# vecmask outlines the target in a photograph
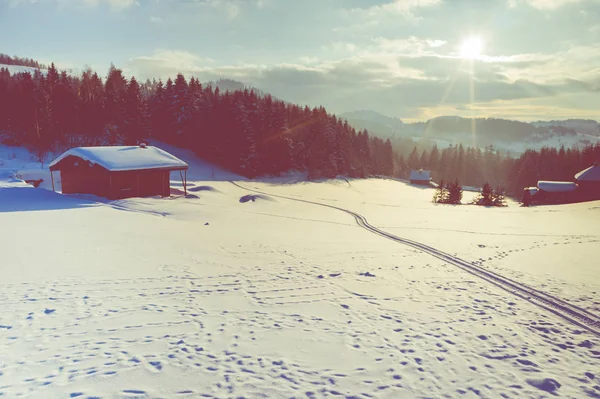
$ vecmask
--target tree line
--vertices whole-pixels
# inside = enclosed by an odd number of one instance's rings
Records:
[[[346,122],[329,113],[322,107],[309,108],[287,103],[249,89],[230,91],[222,91],[213,85],[202,85],[196,77],[189,80],[179,73],[174,80],[138,82],[135,77],[126,79],[121,70],[112,65],[105,80],[92,70],[86,70],[79,77],[58,71],[53,63],[44,74],[37,70],[33,74],[26,72],[11,75],[7,69],[0,69],[0,131],[10,132],[3,137],[15,145],[26,145],[37,149],[54,150],[82,145],[135,144],[152,138],[190,149],[205,159],[248,177],[278,174],[292,170],[308,172],[309,178],[326,178],[341,175],[359,177],[394,174],[394,158],[390,141],[370,136],[367,131],[357,131]]]
[[[21,58],[17,56],[11,56],[1,53],[0,54],[0,64],[8,65],[21,66],[36,68],[41,69],[48,69],[44,64],[40,64],[39,62],[34,60],[30,58]]]
[[[503,154],[490,146],[483,149],[468,147],[461,145],[440,149],[434,145],[430,150],[425,149],[420,151],[415,146],[406,158],[396,153],[395,159],[396,167],[400,174],[406,175],[408,171],[421,168],[432,171],[432,175],[435,181],[452,181],[459,180],[464,186],[483,187],[487,182],[493,187],[503,186],[507,193],[514,196],[519,196],[523,188],[536,186],[539,180],[573,181],[576,173],[591,166],[596,162],[600,161],[600,142],[580,149],[554,148],[543,148],[539,150],[527,150],[516,159]]]
[[[218,84],[201,84],[197,78],[187,79],[179,73],[174,80],[138,82],[135,77],[125,78],[121,70],[112,66],[104,79],[90,69],[77,76],[58,71],[53,64],[47,70],[12,74],[6,69],[0,68],[0,138],[9,144],[29,146],[38,150],[60,151],[73,146],[131,144],[154,139],[190,149],[204,159],[249,177],[278,174],[289,171],[304,171],[311,179],[341,176],[358,177],[383,175],[407,178],[411,169],[431,169],[434,181],[458,181],[467,186],[482,187],[487,181],[492,187],[503,186],[508,194],[519,196],[524,186],[535,186],[538,180],[573,180],[574,174],[600,160],[600,145],[590,145],[582,149],[557,149],[545,148],[539,151],[528,150],[516,159],[489,146],[482,149],[460,145],[442,149],[435,146],[421,146],[408,139],[403,143],[372,137],[367,130],[356,130],[345,121],[329,113],[322,107],[309,108],[287,103],[252,89],[221,90]]]

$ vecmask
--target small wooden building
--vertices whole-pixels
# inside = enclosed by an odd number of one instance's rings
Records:
[[[62,194],[91,194],[112,199],[120,199],[132,197],[142,197],[158,195],[164,197],[170,196],[170,173],[178,170],[187,195],[187,164],[174,156],[156,147],[142,144],[138,146],[79,147],[68,150],[49,165],[52,176],[52,182],[54,190],[54,172],[59,170],[61,178]]]
[[[600,165],[597,161],[594,165],[582,171],[575,175],[575,180],[579,188],[580,194],[583,199],[588,200],[600,200]]]
[[[532,203],[547,204],[560,204],[596,200],[600,200],[600,165],[597,163],[592,166],[578,173],[574,177],[574,182],[546,181],[539,181],[536,187],[525,188],[523,192],[528,191]]]
[[[537,188],[534,193],[535,202],[547,204],[559,204],[577,202],[578,198],[578,187],[576,183],[571,182],[549,181],[539,181],[537,184]]]
[[[412,170],[410,174],[410,183],[413,184],[420,185],[429,186],[432,179],[431,177],[431,173],[432,172],[421,169],[419,170]]]

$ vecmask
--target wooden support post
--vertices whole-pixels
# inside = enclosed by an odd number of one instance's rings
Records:
[[[141,196],[140,195],[140,171],[138,171],[136,172],[137,188],[137,197]]]
[[[55,188],[53,175],[53,171],[51,171],[51,176],[52,186],[53,192],[55,192]]]
[[[184,192],[186,196],[187,194],[185,186],[184,179],[184,178],[182,170],[179,170],[180,174],[180,178],[183,186],[184,188]]]
[[[186,197],[187,195],[187,169],[185,169],[184,172],[184,190]]]
[[[163,180],[163,182],[166,182],[166,187],[164,187],[164,192],[165,192],[169,193],[165,196],[170,197],[170,171],[167,171],[166,174],[166,179]],[[163,197],[165,197],[164,194]]]

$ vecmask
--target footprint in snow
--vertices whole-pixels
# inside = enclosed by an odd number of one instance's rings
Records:
[[[546,392],[552,393],[559,389],[562,385],[557,381],[550,378],[543,379],[528,379],[526,380],[528,384]]]

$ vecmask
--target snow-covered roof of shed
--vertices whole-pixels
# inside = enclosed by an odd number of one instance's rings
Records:
[[[539,191],[538,187],[528,187],[523,189],[525,190],[523,191],[529,191],[530,196],[531,195],[534,195],[538,193]]]
[[[546,181],[538,181],[537,187],[540,190],[548,192],[570,192],[574,191],[578,188],[576,184],[572,182]]]
[[[600,164],[596,164],[580,172],[575,175],[575,179],[579,181],[596,181],[600,182]]]
[[[431,180],[431,173],[430,171],[420,170],[412,170],[410,174],[410,180],[425,181],[427,181]]]
[[[151,146],[100,146],[96,147],[81,147],[70,149],[50,163],[49,167],[52,168],[68,156],[74,156],[101,166],[110,171],[122,171],[152,169],[187,169],[188,165],[178,158],[159,148]]]

